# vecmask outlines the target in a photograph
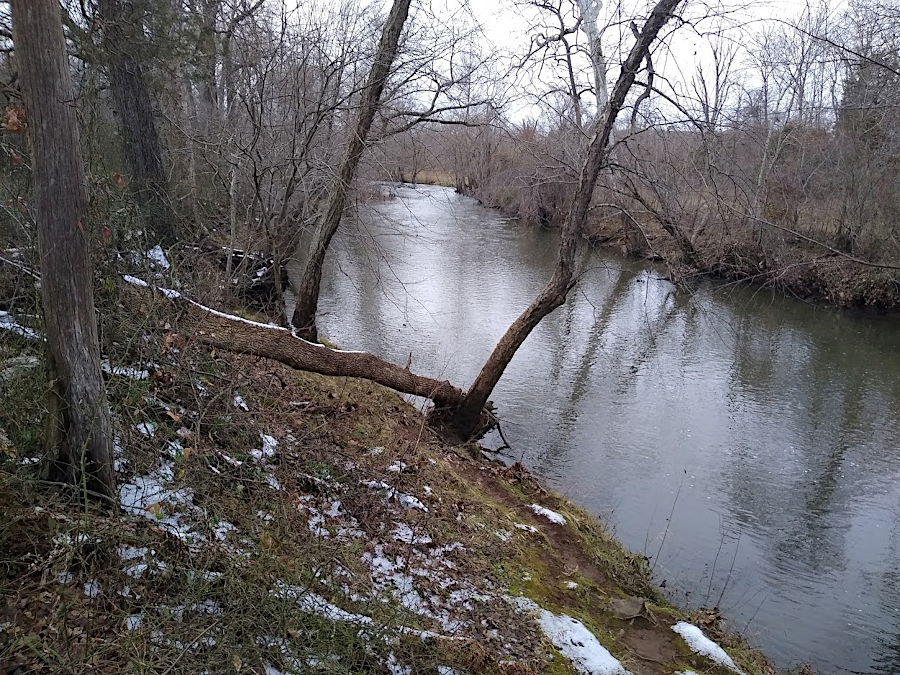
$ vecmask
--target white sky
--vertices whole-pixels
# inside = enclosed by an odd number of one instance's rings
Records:
[[[680,25],[673,20],[667,25],[662,42],[657,44],[654,51],[654,65],[658,74],[657,85],[662,88],[665,80],[676,91],[683,93],[700,65],[709,73],[712,68],[710,33],[721,32],[737,46],[736,72],[745,60],[744,49],[752,43],[752,35],[776,24],[772,19],[790,23],[800,15],[808,4],[802,0],[771,0],[767,2],[688,0],[680,13],[689,23]],[[539,31],[533,25],[539,12],[523,1],[468,0],[468,10],[482,26],[485,35],[500,59],[501,53],[523,54],[531,42],[531,37]],[[613,52],[619,42],[626,51],[633,41],[628,26],[619,24],[604,32],[610,63],[610,81],[615,79],[618,54]],[[653,3],[639,2],[605,3],[601,11],[601,22],[612,12],[620,11],[623,19],[638,17],[638,26]],[[461,0],[431,0],[431,7],[440,16],[458,15]],[[525,98],[506,110],[515,120],[534,115],[533,98]],[[540,83],[560,82],[561,68],[551,74],[545,69]],[[831,3],[835,12],[844,3],[840,0]],[[524,92],[525,78],[519,81],[520,91]],[[579,81],[587,83],[589,79],[584,72]],[[753,73],[748,73],[744,82],[753,80]],[[584,36],[582,32],[578,37],[583,44]],[[589,97],[582,96],[582,100],[589,103]],[[575,3],[563,0],[564,6]],[[570,16],[567,26],[575,22]],[[586,70],[587,64],[584,60],[581,65]],[[812,4],[820,0],[808,0]]]

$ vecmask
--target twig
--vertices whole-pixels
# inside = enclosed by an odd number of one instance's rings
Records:
[[[686,468],[684,474],[677,490],[669,518],[667,518],[667,522],[661,542],[653,563],[651,567],[651,572],[654,570],[666,538],[677,503],[678,498],[680,494],[686,474]]]

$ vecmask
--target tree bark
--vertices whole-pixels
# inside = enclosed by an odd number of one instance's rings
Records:
[[[103,43],[111,89],[120,125],[125,163],[130,174],[129,187],[139,204],[145,221],[161,245],[168,248],[177,242],[175,214],[167,194],[161,148],[146,80],[137,47],[144,43],[143,28],[130,0],[100,0],[99,7],[103,22]]]
[[[458,406],[464,401],[464,392],[447,381],[441,381],[412,373],[407,369],[383,360],[367,352],[338,350],[297,337],[288,328],[255,322],[214,310],[195,302],[175,291],[150,287],[144,282],[127,276],[126,281],[149,290],[169,300],[185,313],[188,323],[182,326],[195,339],[210,346],[235,352],[273,359],[293,368],[331,376],[342,376],[364,378],[402,392],[430,399],[438,406]]]
[[[314,342],[317,338],[316,316],[323,264],[328,247],[339,226],[347,198],[349,187],[366,144],[366,140],[377,109],[378,103],[396,53],[401,33],[409,11],[411,0],[394,0],[393,4],[385,24],[376,55],[368,76],[353,131],[345,150],[340,169],[328,194],[323,211],[318,223],[302,279],[296,291],[296,306],[291,322],[301,337]]]
[[[436,408],[432,413],[442,425],[464,440],[468,439],[479,425],[479,419],[491,393],[517,350],[542,319],[562,304],[575,282],[576,247],[584,227],[593,193],[601,169],[606,165],[609,153],[609,140],[617,117],[633,84],[641,63],[646,57],[654,40],[681,0],[660,0],[654,7],[622,67],[621,72],[608,100],[593,125],[591,138],[581,170],[572,206],[561,232],[557,264],[549,282],[526,310],[512,324],[498,343],[470,388],[461,406],[442,409]]]
[[[16,57],[21,76],[33,157],[34,202],[40,252],[42,300],[46,331],[48,369],[50,374],[49,413],[44,441],[46,454],[45,477],[64,480],[113,500],[115,493],[110,416],[102,384],[99,360],[98,332],[92,288],[93,278],[83,219],[86,205],[85,177],[58,0],[15,0],[11,1]]]

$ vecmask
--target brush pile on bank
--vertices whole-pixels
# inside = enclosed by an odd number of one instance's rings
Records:
[[[269,361],[206,349],[179,332],[178,317],[161,315],[162,306],[127,307],[119,301],[104,318],[108,395],[115,419],[119,508],[112,512],[71,500],[63,487],[38,481],[44,382],[39,326],[11,316],[0,332],[0,509],[5,516],[0,525],[0,669],[6,673],[267,673],[577,673],[770,672],[763,659],[710,626],[705,628],[732,647],[726,661],[680,622],[684,617],[667,605],[650,582],[645,561],[629,554],[605,533],[597,519],[545,490],[519,464],[508,468],[484,461],[478,448],[447,446],[425,426],[422,414],[391,391],[364,381],[304,374]]]

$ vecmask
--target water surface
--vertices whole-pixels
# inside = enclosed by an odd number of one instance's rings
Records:
[[[757,290],[711,283],[689,292],[675,290],[655,268],[602,251],[585,251],[585,275],[566,303],[539,326],[516,355],[493,395],[515,456],[559,491],[602,516],[631,550],[651,556],[655,575],[683,606],[719,606],[732,625],[772,656],[778,666],[810,661],[820,673],[899,673],[900,661],[900,333],[895,322],[817,308]],[[556,233],[523,227],[444,188],[403,187],[393,201],[360,207],[344,224],[329,253],[323,281],[319,325],[325,335],[347,348],[369,350],[403,365],[411,354],[413,370],[468,386],[501,335],[550,277],[556,254]]]

